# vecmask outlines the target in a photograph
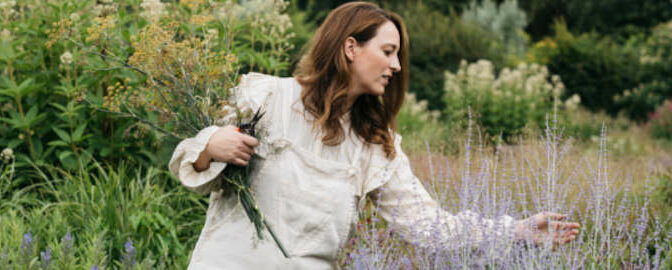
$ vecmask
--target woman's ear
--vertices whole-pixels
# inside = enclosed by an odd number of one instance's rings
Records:
[[[347,58],[350,62],[354,61],[355,53],[355,49],[357,45],[357,41],[352,37],[350,36],[345,40],[344,47],[344,52]]]

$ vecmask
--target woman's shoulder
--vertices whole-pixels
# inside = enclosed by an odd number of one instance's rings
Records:
[[[254,72],[250,72],[242,75],[238,84],[238,92],[244,96],[248,95],[269,94],[271,93],[276,94],[286,94],[295,95],[297,91],[300,93],[300,86],[294,77],[283,77]]]
[[[234,95],[239,103],[252,103],[252,107],[256,107],[268,102],[275,103],[284,99],[283,97],[295,96],[298,83],[291,77],[282,77],[255,72],[251,72],[241,76],[239,81],[233,92]]]

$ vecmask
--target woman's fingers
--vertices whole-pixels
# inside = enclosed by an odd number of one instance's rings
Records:
[[[566,220],[567,218],[567,216],[562,214],[551,212],[544,212],[543,211],[542,216],[544,219],[549,219],[559,221]]]
[[[238,157],[238,158],[247,162],[248,162],[251,157],[251,154],[244,152],[239,152]]]
[[[554,221],[551,223],[553,228],[556,230],[570,230],[579,229],[581,224],[569,222],[562,222]]]
[[[248,164],[248,160],[244,160],[240,158],[234,158],[232,162],[234,165],[241,166],[246,166]]]
[[[252,148],[258,146],[259,143],[257,139],[251,136],[245,134],[241,134],[241,139],[244,144]]]
[[[251,156],[254,155],[254,148],[250,147],[247,145],[243,143],[241,143],[238,147],[237,149],[242,153],[245,153]]]

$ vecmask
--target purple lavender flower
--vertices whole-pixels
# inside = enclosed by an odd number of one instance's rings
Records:
[[[23,235],[23,240],[21,246],[21,251],[22,263],[24,266],[28,266],[33,257],[34,241],[32,233],[29,232]]]
[[[30,245],[32,245],[33,239],[32,233],[29,232],[25,234],[24,233],[23,238],[22,249]]]
[[[48,269],[51,261],[51,250],[52,249],[48,248],[44,251],[40,252],[41,257],[42,261],[42,268],[44,269]]]
[[[130,240],[129,240],[125,243],[124,247],[125,249],[125,253],[123,257],[123,264],[125,269],[132,269],[133,267],[136,263],[136,255],[135,253],[136,251],[132,241]]]
[[[90,270],[99,270],[99,267],[95,265],[93,265]]]

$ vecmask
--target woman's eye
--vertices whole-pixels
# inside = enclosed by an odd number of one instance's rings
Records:
[[[385,55],[388,56],[393,52],[391,51],[384,51]]]

